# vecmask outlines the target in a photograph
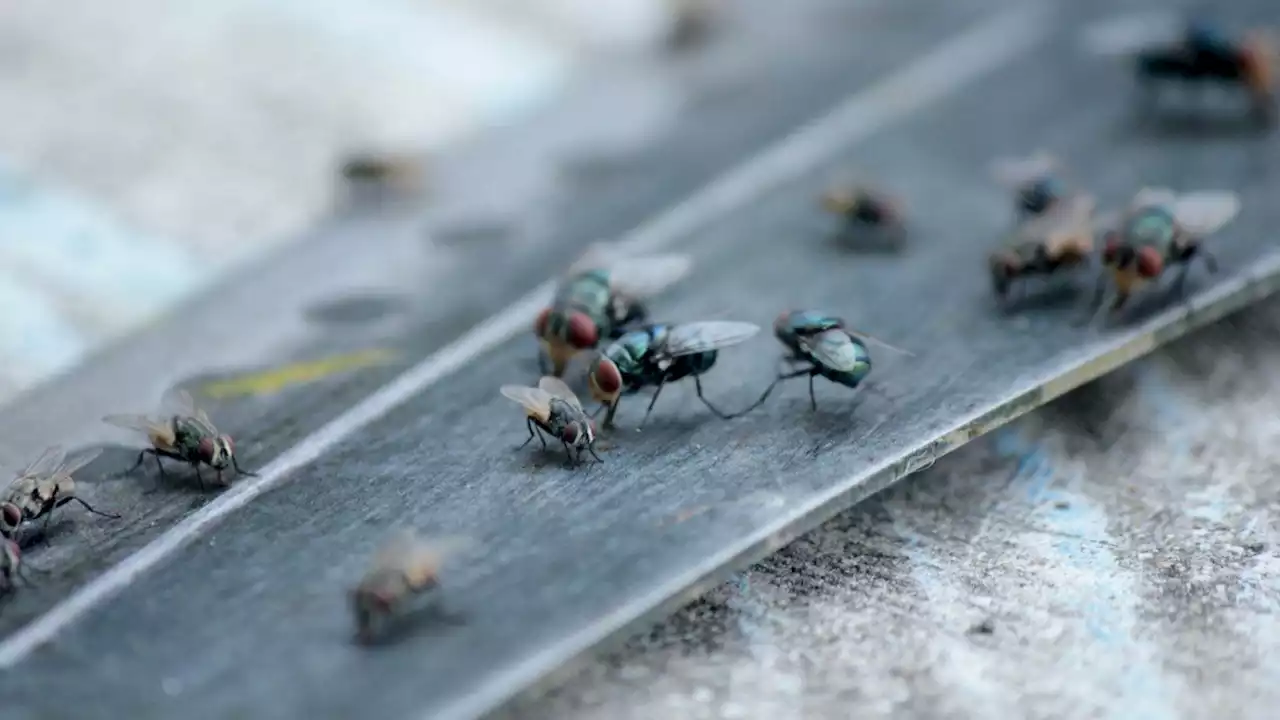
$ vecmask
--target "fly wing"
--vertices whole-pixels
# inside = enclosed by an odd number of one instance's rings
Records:
[[[663,353],[669,357],[688,355],[714,350],[742,343],[760,332],[760,327],[752,323],[728,321],[708,321],[677,325],[670,330],[663,345]]]
[[[45,449],[41,454],[19,473],[19,477],[48,476],[54,474],[64,462],[66,455],[66,449],[60,445],[55,445]]]
[[[375,554],[370,572],[387,571],[411,571],[433,573],[445,557],[463,548],[471,542],[462,536],[425,539],[410,530],[400,530]]]
[[[153,437],[163,440],[163,444],[171,446],[175,440],[173,429],[168,419],[157,418],[136,414],[117,414],[104,417],[103,421],[114,426],[143,433],[149,437]]]
[[[692,267],[692,258],[682,254],[665,254],[641,257],[627,258],[609,266],[611,288],[616,292],[627,297],[640,299],[653,296],[678,282],[688,274]]]
[[[1130,209],[1135,210],[1158,206],[1173,207],[1178,197],[1177,193],[1168,187],[1144,187],[1135,194],[1130,204]]]
[[[579,399],[569,386],[560,379],[552,376],[545,376],[539,380],[539,389],[544,392],[550,395],[565,401],[581,411],[582,405]]]
[[[167,414],[172,413],[187,417],[204,426],[205,435],[215,436],[219,434],[215,425],[204,411],[196,402],[189,392],[182,388],[175,387],[166,391],[161,400],[161,407]]]
[[[505,385],[500,388],[501,395],[522,405],[529,414],[544,421],[550,416],[550,401],[553,396],[543,389],[516,385]]]
[[[99,448],[92,448],[90,449],[82,450],[66,456],[56,468],[49,472],[53,475],[71,475],[87,465],[100,456],[103,451]]]
[[[1054,157],[1042,150],[1030,156],[1021,158],[1004,157],[993,160],[990,165],[990,172],[997,182],[1008,187],[1016,187],[1057,169],[1058,163]]]
[[[799,346],[816,360],[823,365],[837,371],[852,371],[859,360],[859,354],[856,346],[847,335],[839,330],[829,330],[813,336],[799,338]]]
[[[1185,194],[1178,197],[1173,207],[1176,220],[1180,226],[1193,235],[1203,237],[1214,233],[1232,221],[1241,210],[1241,203],[1237,194],[1229,191],[1199,191]]]

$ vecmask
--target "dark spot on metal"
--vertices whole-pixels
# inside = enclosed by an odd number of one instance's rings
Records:
[[[303,313],[310,321],[328,324],[348,324],[372,322],[404,310],[406,303],[402,297],[394,295],[366,295],[347,297],[310,306]]]
[[[1067,501],[1060,500],[1054,503],[1055,509],[1060,510],[1066,510],[1070,509],[1070,503]]]

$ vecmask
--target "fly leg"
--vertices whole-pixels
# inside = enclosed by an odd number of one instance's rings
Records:
[[[134,465],[134,470],[141,465],[146,455],[150,454],[155,457],[161,480],[167,480],[167,475],[161,460],[162,457],[186,462],[181,456],[165,451],[153,448],[149,448],[140,452],[138,463]],[[152,488],[143,494],[150,494],[160,490],[160,484],[158,481]]]
[[[199,463],[193,463],[199,484],[202,492],[206,491],[206,486],[203,477]]]
[[[620,402],[620,398],[616,398],[613,402],[606,405],[601,405],[602,408],[607,407],[608,411],[602,423],[602,427],[606,429],[610,429],[614,428],[614,421],[616,414],[616,412]]]
[[[732,419],[734,416],[725,414],[717,408],[708,400],[704,396],[699,376],[695,375],[694,377],[696,393],[699,399],[715,414],[720,418],[726,420]]]
[[[235,455],[231,455],[231,463],[233,468],[239,476],[240,475],[255,477],[259,476],[257,472],[247,471],[243,470],[238,464],[238,461]]]
[[[529,434],[528,439],[517,448],[519,450],[528,445],[536,436],[541,442],[543,450],[547,449],[546,442],[539,430],[535,435],[536,426],[531,417],[527,417],[526,423]]]
[[[1079,321],[1074,324],[1078,327],[1087,325],[1092,321],[1096,321],[1102,311],[1103,303],[1108,285],[1106,276],[1100,276],[1095,284],[1095,288],[1086,310],[1084,317]]]
[[[73,496],[61,498],[54,507],[60,507],[70,502],[74,501],[78,503],[90,513],[113,519],[120,519],[122,516],[99,511],[81,498],[73,495]]]
[[[603,461],[597,454],[592,446],[588,445],[586,449],[589,454],[599,463],[603,463]]]
[[[647,409],[646,414],[640,425],[642,427],[646,424],[658,397],[665,384],[665,380],[659,383],[651,400]]]

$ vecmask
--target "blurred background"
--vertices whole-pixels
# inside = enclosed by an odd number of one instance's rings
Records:
[[[0,7],[0,307],[0,402],[71,364],[241,265],[285,244],[334,209],[341,169],[348,160],[387,156],[413,160],[486,127],[516,121],[553,100],[575,74],[601,55],[634,56],[659,51],[680,31],[680,19],[697,6],[684,0],[376,0],[358,3],[323,0],[235,0],[197,4],[158,0],[123,0],[119,2],[13,0]]]

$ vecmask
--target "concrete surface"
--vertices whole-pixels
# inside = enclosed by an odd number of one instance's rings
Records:
[[[940,461],[934,468],[868,500],[700,599],[546,697],[521,706],[512,716],[571,720],[645,718],[771,720],[838,718],[1136,718],[1151,719],[1272,718],[1280,696],[1280,562],[1278,558],[1275,393],[1280,384],[1275,358],[1280,349],[1280,304],[1268,301],[1078,391]]]
[[[652,50],[672,14],[664,0],[616,0],[610,8],[545,0],[526,0],[519,15],[500,4],[461,3],[450,0],[375,0],[359,3],[280,0],[221,2],[203,8],[169,0],[126,0],[108,5],[74,1],[64,3],[8,2],[0,12],[0,200],[0,282],[6,314],[0,321],[0,402],[67,368],[122,334],[136,329],[245,263],[277,249],[330,213],[343,192],[335,172],[347,153],[371,149],[427,156],[487,127],[517,122],[566,91],[583,74],[601,67],[601,54]],[[572,20],[565,28],[538,20]]]
[[[919,357],[881,363],[873,380],[882,391],[850,402],[835,388],[823,387],[819,416],[809,417],[802,385],[783,392],[762,412],[732,424],[711,423],[686,391],[665,393],[655,425],[642,436],[619,436],[600,467],[567,472],[556,457],[501,448],[501,428],[511,427],[519,442],[519,411],[495,396],[495,386],[532,373],[529,339],[505,344],[440,387],[431,388],[300,474],[297,480],[261,498],[77,624],[0,681],[18,716],[36,708],[139,717],[184,716],[326,717],[372,708],[393,716],[429,713],[474,688],[480,668],[492,672],[557,640],[562,652],[577,652],[563,635],[594,615],[607,630],[619,605],[731,540],[757,532],[782,512],[830,489],[859,464],[892,456],[933,424],[946,424],[938,403],[955,413],[976,410],[1106,344],[1107,339],[1068,324],[1079,307],[1042,307],[1022,319],[995,314],[981,273],[954,273],[953,268],[974,266],[1008,220],[1008,197],[980,177],[990,156],[1045,145],[1071,159],[1073,172],[1113,203],[1151,177],[1181,185],[1193,171],[1196,185],[1236,187],[1244,176],[1246,212],[1221,239],[1219,254],[1227,277],[1255,263],[1275,215],[1261,199],[1272,192],[1264,170],[1272,145],[1236,136],[1202,143],[1167,138],[1158,143],[1115,132],[1126,118],[1126,83],[1107,67],[1071,56],[1080,27],[1108,9],[1073,4],[1051,25],[1041,49],[855,150],[858,162],[919,208],[907,257],[850,258],[829,245],[812,205],[829,172],[854,163],[851,153],[710,227],[692,248],[699,266],[691,280],[658,304],[674,317],[746,317],[766,324],[780,308],[795,304],[833,307]],[[402,642],[369,654],[351,647],[340,589],[391,525],[406,523],[474,536],[491,549],[451,570],[445,599],[464,619],[463,625],[423,623]],[[57,570],[52,581],[12,602],[3,621],[20,623],[155,531],[143,513],[184,502],[161,496],[128,504],[143,512],[112,528],[77,518],[42,558]],[[726,378],[768,378],[777,350],[765,340],[726,354],[707,386],[727,406],[748,402],[759,387]],[[291,442],[325,403],[299,403],[305,392],[270,409],[240,409],[267,440],[244,453],[251,465]],[[47,692],[54,675],[77,677],[73,688]],[[779,254],[779,237],[809,244]],[[126,486],[99,483],[104,492],[130,493]],[[890,318],[870,311],[885,306],[900,310]],[[118,545],[92,541],[119,532]],[[428,469],[431,482],[405,482]]]

